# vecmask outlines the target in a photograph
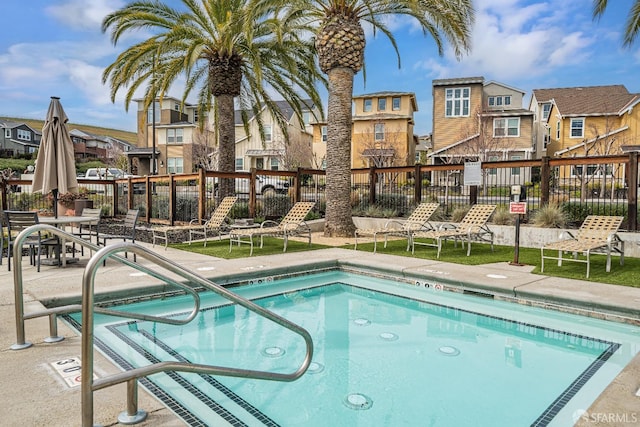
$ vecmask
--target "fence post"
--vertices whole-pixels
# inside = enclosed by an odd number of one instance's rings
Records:
[[[477,204],[478,200],[478,186],[476,185],[472,185],[468,188],[470,189],[469,198],[469,202],[471,206]]]
[[[301,200],[302,174],[302,168],[298,167],[296,175],[294,181],[294,196],[295,198],[293,202],[295,203]]]
[[[421,204],[422,185],[421,164],[419,163],[415,165],[414,178],[414,199],[415,205]]]
[[[375,205],[376,201],[376,185],[377,177],[376,170],[375,166],[371,166],[369,172],[369,205],[371,206]]]
[[[168,204],[168,210],[169,222],[172,227],[175,223],[176,213],[176,182],[173,174],[169,174],[169,178],[168,189],[169,193],[168,195],[169,199]],[[157,183],[155,183],[156,189],[158,188]],[[150,211],[153,209],[149,209]]]
[[[251,177],[250,175],[250,180],[248,184],[249,194],[249,217],[255,218],[256,214],[256,179],[257,177],[256,168],[251,168],[250,171]]]
[[[637,206],[638,184],[638,151],[635,152],[630,152],[629,156],[627,174],[627,184],[628,192],[627,196],[628,212],[628,231],[638,231],[637,222]]]
[[[200,168],[198,171],[198,178],[199,182],[198,191],[198,218],[200,224],[202,221],[205,217],[206,213],[206,176],[204,168]]]
[[[548,205],[549,201],[550,193],[551,170],[549,161],[551,157],[544,156],[541,163],[540,178],[540,206]]]

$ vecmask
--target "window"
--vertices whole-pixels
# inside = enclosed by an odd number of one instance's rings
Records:
[[[401,98],[399,97],[393,97],[392,100],[392,109],[393,111],[397,111],[401,109]]]
[[[196,108],[194,111],[194,123],[198,123],[199,117],[198,111]]]
[[[377,141],[383,141],[385,138],[385,127],[384,123],[376,123],[374,127],[374,140]]]
[[[363,111],[366,112],[371,112],[372,110],[372,99],[370,98],[365,98],[363,104]]]
[[[155,106],[155,122],[158,123],[160,122],[160,102],[156,101],[153,106],[148,109],[147,119],[147,123],[153,123],[154,108]]]
[[[580,138],[584,137],[584,118],[572,118],[570,124],[571,131],[570,136],[572,138]]]
[[[31,141],[31,132],[28,131],[23,129],[17,129],[17,137],[19,140],[30,141]]]
[[[507,95],[505,96],[489,96],[488,99],[488,105],[490,106],[494,106],[511,105],[511,96]]]
[[[264,159],[262,158],[256,158],[256,165],[255,163],[256,169],[264,169]]]
[[[177,111],[181,110],[180,109],[180,104],[178,103],[174,103],[174,109]]]
[[[520,167],[515,167],[511,168],[511,175],[518,176],[520,175]],[[513,155],[512,157],[511,155],[511,160],[522,160],[522,156],[520,155]]]
[[[183,129],[179,128],[180,129],[167,129],[167,143],[182,143],[183,141]]]
[[[489,162],[495,162],[499,161],[499,157],[497,156],[489,156],[488,159]],[[497,168],[492,168],[488,170],[489,175],[493,175],[493,176],[497,175]]]
[[[272,125],[268,124],[266,125],[264,125],[265,142],[268,143],[272,142]]]
[[[5,129],[5,138],[11,138],[12,134],[11,133],[11,129]]]
[[[560,121],[557,121],[556,126],[556,140],[560,140],[560,135],[561,125]]]
[[[235,170],[238,171],[243,170],[244,168],[244,159],[242,158],[236,158],[235,161]]]
[[[461,117],[469,115],[470,91],[470,88],[457,88],[453,89],[445,89],[445,117]]]
[[[167,172],[170,173],[182,173],[184,172],[183,163],[183,158],[168,157],[167,162]]]
[[[546,127],[546,132],[544,136],[543,147],[545,150],[550,142],[551,129],[550,127]]]
[[[587,165],[585,173],[586,173],[586,176],[590,176],[602,177],[604,171],[606,176],[612,176],[612,165],[607,165],[601,164],[599,165]],[[576,165],[572,167],[572,177],[579,177],[583,175],[584,165]]]
[[[321,138],[322,142],[326,143],[327,141],[327,126],[321,126]]]
[[[385,111],[386,109],[386,98],[378,98],[378,111]]]
[[[272,158],[274,157],[270,158],[270,169],[273,170],[279,170],[279,160],[276,158]]]
[[[498,119],[494,119],[494,131],[493,133],[494,137],[519,137],[519,118],[500,118]]]
[[[544,120],[548,119],[551,109],[551,103],[546,103],[542,105],[542,119]]]
[[[321,165],[321,169],[325,170],[326,168],[326,159],[323,159]]]
[[[311,121],[311,112],[309,111],[303,111],[302,114],[303,124],[305,125],[309,125]]]

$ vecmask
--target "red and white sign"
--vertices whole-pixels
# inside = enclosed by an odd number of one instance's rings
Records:
[[[527,206],[526,202],[510,202],[509,207],[509,213],[512,214],[526,214]]]

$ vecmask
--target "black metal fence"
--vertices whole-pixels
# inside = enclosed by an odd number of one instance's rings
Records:
[[[588,214],[624,215],[623,229],[636,231],[638,222],[637,200],[638,188],[638,154],[587,158],[524,160],[481,163],[478,185],[465,185],[465,164],[460,164],[360,169],[352,170],[351,204],[354,216],[407,216],[418,202],[425,201],[439,201],[446,216],[458,207],[482,202],[508,207],[512,185],[522,186],[525,191],[528,216],[546,204],[557,203],[566,211],[572,224],[580,224]],[[239,200],[231,214],[231,218],[278,218],[285,214],[296,201],[316,201],[313,215],[319,219],[325,213],[325,170],[300,169],[296,171],[277,171],[255,170],[249,172],[227,173],[207,171],[191,174],[149,176],[112,181],[79,180],[82,195],[95,207],[101,207],[105,216],[122,215],[130,208],[138,208],[149,223],[168,224],[183,223],[195,218],[206,219],[216,206],[219,198],[218,185],[221,179],[233,179]],[[31,192],[31,181],[10,180],[0,190],[4,209],[51,211],[52,197]],[[60,198],[68,204],[62,208],[73,210],[73,196]]]

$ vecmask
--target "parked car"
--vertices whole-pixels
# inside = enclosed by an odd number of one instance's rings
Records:
[[[277,194],[287,194],[290,185],[288,181],[284,180],[276,176],[267,176],[257,175],[255,182],[256,195],[271,196]],[[247,179],[235,178],[235,190],[236,194],[249,194],[249,180]],[[217,188],[218,184],[216,181],[215,187],[215,191],[217,195]]]
[[[103,168],[90,168],[85,172],[84,179],[100,180],[109,179],[120,179],[137,176],[129,174],[121,169],[117,168],[109,167]]]

